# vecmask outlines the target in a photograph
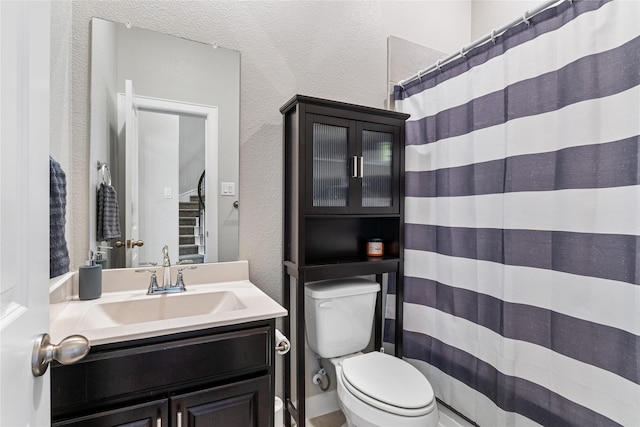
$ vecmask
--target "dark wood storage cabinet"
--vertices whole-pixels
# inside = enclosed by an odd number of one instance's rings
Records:
[[[271,427],[274,421],[274,319],[270,320],[127,342],[96,346],[86,358],[73,365],[53,364],[51,375],[53,426],[111,427],[115,426],[184,427],[218,426],[239,427]]]
[[[290,316],[284,332],[293,338],[292,350],[285,358],[285,408],[298,425],[305,425],[305,354],[304,287],[307,282],[372,274],[382,284],[383,274],[394,274],[396,286],[396,321],[395,325],[396,355],[401,356],[402,341],[403,255],[404,138],[405,120],[410,116],[402,113],[298,95],[282,106],[284,139],[284,249],[284,301]],[[366,246],[369,239],[382,239],[385,254],[381,257],[366,257]],[[382,294],[377,300],[376,347],[381,346],[382,312]],[[290,427],[291,419],[286,415],[285,424]]]

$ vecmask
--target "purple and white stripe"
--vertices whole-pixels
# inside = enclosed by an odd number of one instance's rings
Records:
[[[422,79],[396,89],[396,109],[412,115],[407,124],[405,180],[406,189],[404,343],[403,354],[429,378],[438,397],[480,425],[519,425],[632,426],[640,423],[640,1],[578,1],[562,3],[533,17],[529,26],[521,24],[498,38]],[[387,325],[394,321],[393,294],[388,302]],[[388,340],[393,341],[393,328],[387,327]]]

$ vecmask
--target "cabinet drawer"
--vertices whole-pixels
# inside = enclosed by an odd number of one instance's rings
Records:
[[[138,396],[148,397],[172,389],[232,378],[269,369],[273,345],[269,327],[265,326],[191,338],[177,339],[144,345],[145,341],[132,343],[131,347],[104,351],[92,351],[84,360],[72,365],[54,365],[51,374],[53,415],[96,404],[106,400],[115,401]]]

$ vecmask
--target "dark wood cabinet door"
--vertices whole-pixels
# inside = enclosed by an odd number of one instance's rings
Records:
[[[270,376],[264,376],[227,385],[175,396],[171,398],[171,412],[173,420],[173,425],[184,427],[268,427],[273,425],[273,400],[270,393],[271,381]]]
[[[168,398],[155,401],[116,409],[53,423],[52,427],[153,427],[168,426]]]

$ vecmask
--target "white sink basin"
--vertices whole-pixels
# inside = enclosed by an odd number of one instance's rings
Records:
[[[74,293],[72,298],[65,297],[68,288],[61,287],[56,301],[50,305],[50,335],[53,342],[58,342],[70,335],[81,334],[89,339],[92,346],[195,330],[199,330],[286,316],[286,310],[249,281],[249,270],[247,261],[238,261],[205,264],[199,265],[197,269],[189,271],[188,291],[181,293],[146,295],[147,280],[131,269],[104,270],[103,275],[103,293],[100,299],[80,301]],[[177,270],[179,265],[171,268]],[[77,273],[71,277],[77,278]],[[174,278],[177,271],[173,271]]]
[[[98,329],[116,326],[138,324],[148,322],[168,320],[194,316],[210,315],[216,313],[239,310],[247,308],[232,291],[217,291],[207,293],[189,294],[189,293],[148,296],[134,300],[98,303],[91,306],[78,322],[77,327],[80,330]]]

